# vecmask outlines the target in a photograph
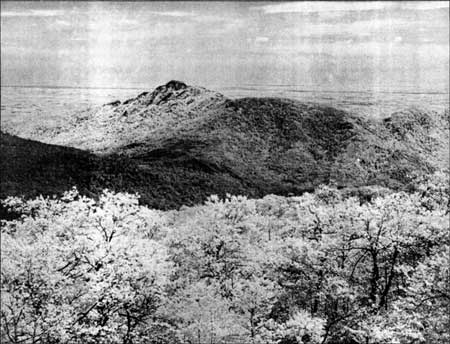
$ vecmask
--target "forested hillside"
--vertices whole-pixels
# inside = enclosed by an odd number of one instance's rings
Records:
[[[77,186],[81,194],[96,196],[105,187],[118,192],[139,192],[142,203],[158,209],[176,209],[183,205],[198,205],[213,193],[223,198],[227,193],[252,197],[262,197],[267,194],[296,195],[312,191],[321,184],[330,184],[340,188],[359,189],[366,186],[387,187],[395,190],[408,189],[416,176],[429,174],[449,167],[449,112],[440,113],[415,109],[400,110],[381,121],[366,118],[337,109],[285,99],[271,98],[246,98],[232,100],[218,93],[172,80],[150,92],[145,92],[129,100],[110,103],[97,110],[76,114],[59,128],[40,128],[30,137],[41,142],[28,141],[6,134],[1,134],[2,160],[1,196],[18,195],[31,196],[61,194],[72,186]]]
[[[449,216],[449,182],[447,174],[439,173],[416,182],[416,193],[390,193],[365,201],[324,185],[299,197],[266,196],[262,200],[230,195],[224,201],[212,195],[204,205],[163,212],[140,206],[135,195],[104,192],[98,200],[87,198],[72,190],[59,199],[39,198],[27,201],[9,197],[3,204],[24,215],[18,220],[2,222],[1,258],[2,262],[1,322],[2,343],[214,343],[321,343],[325,344],[364,343],[443,343],[450,340],[448,330],[450,297],[448,288]]]

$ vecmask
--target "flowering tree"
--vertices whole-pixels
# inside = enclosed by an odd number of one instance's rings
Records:
[[[139,205],[137,195],[104,193],[96,200],[82,197],[74,189],[59,199],[40,198],[27,201],[16,198],[5,199],[4,205],[22,214],[20,219],[2,222],[1,313],[2,341],[14,343],[202,343],[245,342],[257,344],[328,343],[439,343],[449,339],[448,329],[450,297],[448,288],[449,214],[448,175],[441,173],[422,180],[409,192],[386,192],[370,197],[358,198],[330,187],[319,187],[315,193],[294,197],[269,196],[258,200],[229,196],[222,200],[212,196],[204,205],[167,212],[159,212]]]
[[[153,211],[139,207],[135,196],[105,192],[97,202],[79,195],[74,190],[65,194],[61,200],[45,199],[41,198],[32,202],[24,203],[17,199],[8,199],[7,204],[25,212],[23,219],[6,223],[2,235],[2,336],[5,341],[15,343],[129,343],[148,342],[150,329],[160,323],[155,313],[160,303],[169,267],[164,247],[150,237],[154,234],[148,232],[153,226]]]

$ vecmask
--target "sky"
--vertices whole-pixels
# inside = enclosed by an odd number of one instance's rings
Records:
[[[295,85],[331,90],[389,89],[406,88],[425,90],[449,90],[449,2],[195,2],[25,2],[1,1],[1,85],[33,85],[89,87],[153,87],[174,79],[195,85],[214,87],[253,85]]]

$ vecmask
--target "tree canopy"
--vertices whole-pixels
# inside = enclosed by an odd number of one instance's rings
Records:
[[[60,198],[37,198],[29,201],[10,197],[2,205],[22,214],[20,218],[2,222],[1,259],[1,342],[20,343],[243,343],[366,343],[441,343],[450,340],[448,329],[450,297],[449,287],[449,192],[448,175],[442,173],[420,180],[411,192],[384,192],[366,200],[325,185],[300,197],[267,196],[259,200],[230,195],[223,199],[213,196],[203,205],[165,212],[151,209],[139,204],[137,195],[105,191],[98,199],[86,198],[73,189]]]

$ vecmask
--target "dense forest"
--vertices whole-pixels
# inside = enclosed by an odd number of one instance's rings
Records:
[[[2,202],[4,207],[23,215],[13,220],[2,220],[1,258],[2,262],[1,319],[3,343],[128,343],[192,343],[269,343],[273,344],[320,343],[324,344],[441,343],[450,341],[448,329],[450,297],[449,289],[449,182],[447,173],[436,173],[429,177],[416,178],[408,192],[369,187],[364,197],[328,186],[321,186],[313,192],[294,197],[268,195],[260,199],[251,199],[241,196],[211,197],[202,205],[166,211],[152,209],[140,204],[138,195],[105,191],[99,198],[87,198],[74,189],[65,193],[62,198],[40,197],[29,200],[10,196]]]

